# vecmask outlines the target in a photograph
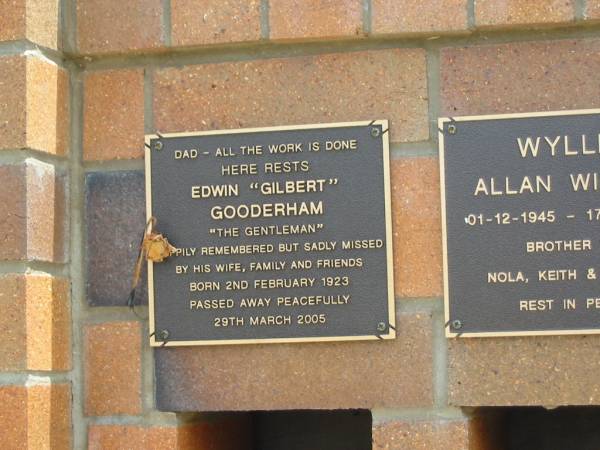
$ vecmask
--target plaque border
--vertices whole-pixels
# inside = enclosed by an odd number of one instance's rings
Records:
[[[463,333],[450,331],[449,286],[448,280],[446,210],[445,162],[444,141],[444,124],[451,122],[458,122],[495,120],[542,117],[572,116],[579,115],[600,114],[600,109],[577,109],[575,110],[561,110],[503,114],[438,117],[438,141],[440,173],[441,216],[443,265],[445,337],[449,338],[472,337],[492,337],[570,335],[600,334],[600,329],[578,329],[556,330],[479,332],[467,332]]]
[[[151,165],[152,154],[150,143],[152,139],[179,137],[187,137],[281,131],[381,125],[382,129],[384,199],[386,238],[388,306],[388,333],[357,336],[340,336],[285,338],[201,340],[179,341],[162,341],[156,340],[155,331],[153,261],[147,261],[150,347],[159,347],[191,346],[200,345],[208,346],[219,345],[259,344],[282,343],[327,342],[396,339],[396,321],[393,260],[393,245],[391,199],[389,140],[389,126],[387,118],[369,121],[344,122],[293,125],[285,126],[259,127],[191,132],[154,133],[145,135],[144,159],[145,177],[146,211],[146,221],[152,217]]]

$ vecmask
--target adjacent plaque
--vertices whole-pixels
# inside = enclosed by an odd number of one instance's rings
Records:
[[[160,263],[148,262],[151,346],[196,345],[382,339],[395,338],[391,226],[388,132],[387,120],[378,121],[155,135],[146,136],[146,169],[147,215],[157,219],[158,229],[178,249],[175,255]]]
[[[600,269],[600,110],[445,118],[439,121],[446,316],[446,332],[449,337],[596,333],[600,332],[600,284],[598,280]]]

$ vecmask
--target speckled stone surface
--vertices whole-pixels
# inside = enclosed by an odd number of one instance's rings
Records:
[[[0,191],[0,210],[3,211],[4,220],[0,223],[0,233],[3,237],[3,243],[0,247],[0,259],[7,260],[11,260],[23,258],[26,254],[27,250],[27,231],[26,216],[27,212],[26,175],[26,167],[23,165],[6,165],[0,167],[0,177],[3,187]]]
[[[372,34],[434,33],[467,31],[467,0],[372,0]]]
[[[83,54],[104,53],[115,53],[131,51],[153,50],[164,46],[164,31],[162,25],[163,6],[161,0],[128,0],[124,2],[119,0],[78,0],[76,4],[77,14],[77,43],[79,52]]]
[[[269,0],[269,16],[270,38],[275,39],[329,38],[342,37],[363,37],[363,6],[361,0]]]
[[[3,445],[11,445],[15,448],[26,448],[28,430],[27,427],[27,415],[28,411],[27,404],[27,392],[25,386],[0,386],[0,402],[3,406],[0,409],[0,430],[2,430],[2,437]]]
[[[439,159],[421,157],[396,159],[391,161],[392,216],[393,220],[394,268],[395,294],[401,297],[430,297],[442,295],[442,255],[439,180]]]
[[[69,384],[41,384],[27,387],[28,409],[28,421],[27,426],[28,432],[27,449],[71,450],[71,388]]]
[[[599,108],[600,86],[597,75],[600,70],[600,39],[583,39],[476,46],[467,48],[447,48],[442,50],[440,56],[441,78],[441,116],[527,112],[570,109]]]
[[[85,364],[84,387],[85,391],[84,410],[86,416],[124,415],[136,415],[142,412],[141,389],[141,328],[139,322],[106,322],[108,323],[89,324],[84,327],[84,356]]]
[[[155,128],[162,131],[202,130],[309,123],[320,123],[380,119],[390,119],[391,141],[417,141],[428,139],[428,114],[425,52],[420,49],[394,49],[333,54],[229,63],[196,65],[183,68],[159,68],[154,75],[154,118]]]
[[[0,277],[0,327],[3,331],[3,338],[0,342],[0,371],[35,370],[39,371],[52,370],[58,371],[71,369],[70,321],[69,286],[66,279],[40,275],[29,274],[25,275],[9,274]]]
[[[0,41],[10,41],[19,39],[24,37],[26,33],[26,0],[0,0],[0,11],[2,11],[2,25],[0,28]]]
[[[3,187],[0,197],[0,210],[4,212],[6,219],[0,222],[0,235],[4,236],[4,241],[0,249],[0,260],[31,260],[63,262],[66,257],[65,229],[67,225],[64,212],[65,204],[65,181],[63,175],[55,173],[54,166],[28,158],[24,164],[0,166],[0,177]]]
[[[65,155],[68,150],[68,76],[66,71],[52,64],[34,57],[9,56],[11,57],[0,57],[0,149],[12,149],[27,148],[57,155]]]
[[[481,417],[469,418],[465,417],[456,419],[418,420],[411,421],[405,420],[392,420],[374,423],[372,431],[373,450],[505,450],[503,443],[503,436],[497,432],[500,425],[497,419],[493,417]]]
[[[0,23],[0,41],[11,41],[21,39],[27,39],[34,43],[56,50],[59,46],[58,26],[59,20],[59,2],[55,0],[0,0],[0,8],[2,20]]]
[[[134,269],[145,224],[145,206],[144,177],[142,172],[130,171],[117,171],[115,172],[91,172],[86,175],[86,207],[85,211],[86,223],[86,293],[89,304],[96,306],[125,306],[130,293]],[[147,303],[146,271],[142,269],[142,279],[136,291],[136,304]]]
[[[172,46],[201,45],[233,42],[254,41],[261,39],[260,10],[260,0],[171,0],[171,18]]]
[[[34,384],[28,386],[8,385],[0,386],[0,402],[3,406],[0,410],[0,426],[2,441],[2,447],[8,449],[38,449],[67,450],[71,448],[71,399],[70,384]]]
[[[7,57],[0,57],[0,148],[20,148],[26,146],[27,133],[26,124],[26,58],[15,56],[9,56]]]
[[[300,409],[338,409],[384,407],[425,407],[432,404],[432,318],[425,314],[399,314],[397,321],[398,334],[396,340],[328,343],[189,347],[156,349],[156,397],[158,409],[168,411],[218,411]]]
[[[65,211],[67,198],[66,187],[67,180],[64,173],[50,164],[44,163],[29,158],[26,162],[27,202],[27,259],[32,260],[63,262],[67,261],[68,245],[68,218]]]
[[[26,275],[26,317],[22,317],[27,323],[27,369],[32,370],[42,370],[65,371],[71,369],[71,326],[70,303],[70,284],[68,279],[43,275]]]
[[[69,81],[67,71],[54,65],[34,57],[27,57],[27,118],[26,122],[27,136],[26,146],[32,149],[59,155],[67,155],[69,144]]]
[[[477,0],[475,3],[475,20],[476,26],[504,26],[528,24],[537,25],[559,23],[574,21],[575,17],[575,0]]]
[[[600,379],[597,375],[600,370],[600,336],[554,336],[547,337],[497,338],[448,340],[448,350],[449,402],[454,405],[466,406],[543,405],[547,406],[560,405],[600,405]]]
[[[374,425],[372,430],[373,450],[444,450],[451,449],[470,450],[468,434],[468,420],[441,420],[439,421],[392,421]]]
[[[83,135],[83,151],[85,160],[101,160],[143,158],[144,151],[144,69],[126,69],[124,70],[109,70],[86,73],[84,77],[84,112]]]

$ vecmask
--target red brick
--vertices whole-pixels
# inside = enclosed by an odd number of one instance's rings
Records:
[[[440,296],[442,292],[442,263],[439,173],[439,162],[437,158],[404,158],[392,160],[391,169],[393,224],[394,264],[395,292],[398,297],[425,297]]]
[[[67,280],[44,275],[27,274],[23,275],[11,274],[0,277],[0,326],[4,331],[4,338],[0,343],[0,370],[6,371],[27,370],[70,370],[70,320],[68,291],[69,286]]]
[[[83,54],[124,52],[133,51],[152,50],[162,47],[164,43],[164,32],[162,24],[162,0],[130,0],[126,1],[114,0],[80,0],[76,2],[77,14],[77,29],[78,51]]]
[[[270,39],[291,39],[345,37],[360,37],[363,33],[363,16],[361,0],[270,0],[269,5]]]
[[[475,19],[477,27],[517,26],[515,25],[543,25],[570,22],[575,20],[575,0],[477,0],[475,3]]]
[[[59,2],[54,0],[0,0],[0,10],[2,13],[2,22],[0,22],[0,41],[9,41],[23,39],[27,39],[42,46],[55,49],[59,48],[59,36],[58,32],[59,14]]]
[[[66,222],[64,212],[65,195],[64,176],[55,173],[54,166],[28,158],[24,164],[0,166],[0,178],[3,182],[3,189],[0,193],[0,210],[5,220],[0,221],[0,235],[4,236],[4,242],[0,250],[0,260],[36,260],[61,262],[65,261],[65,232]]]
[[[84,159],[89,160],[100,160],[141,158],[144,154],[144,77],[143,70],[130,69],[132,70],[110,70],[87,73],[84,78],[84,118],[83,137]]]
[[[0,403],[4,406],[0,411],[0,426],[3,448],[11,449],[60,450],[67,450],[71,448],[71,439],[70,386],[66,384],[48,384],[43,380],[34,379],[25,386],[0,386]]]
[[[141,390],[141,328],[139,322],[115,322],[90,325],[86,325],[84,329],[85,361],[85,373],[84,377],[85,393],[84,408],[86,416],[123,415],[134,415],[142,413]]]
[[[409,420],[393,419],[377,422],[375,417],[372,433],[373,450],[442,450],[453,449],[486,450],[498,450],[506,448],[502,445],[502,437],[493,429],[498,426],[498,421],[494,418],[470,418],[449,419]]]
[[[251,448],[251,423],[249,415],[235,418],[216,419],[210,422],[204,422],[195,424],[146,427],[142,425],[91,425],[88,430],[88,450],[118,449],[138,450],[159,450],[163,449],[184,450],[243,450]]]
[[[564,40],[544,42],[534,42],[479,46],[463,48],[448,48],[441,51],[441,115],[461,115],[507,113],[571,109],[597,108],[600,95],[600,85],[597,74],[600,70],[600,40],[596,39]]]
[[[467,0],[372,0],[372,34],[436,33],[467,31]]]
[[[432,406],[432,318],[427,314],[397,314],[398,334],[396,340],[328,343],[190,347],[156,349],[156,396],[159,409],[169,411],[232,411],[292,409],[358,409]]]
[[[63,156],[68,151],[68,76],[66,71],[47,61],[34,57],[11,56],[0,58],[0,148],[26,148]]]
[[[163,131],[203,130],[291,124],[382,119],[390,119],[392,141],[412,141],[428,139],[427,91],[425,53],[418,49],[395,49],[230,63],[210,64],[156,70],[154,77],[154,124],[156,129]]]
[[[171,9],[172,44],[178,46],[250,41],[258,40],[261,36],[260,13],[260,0],[171,0]]]

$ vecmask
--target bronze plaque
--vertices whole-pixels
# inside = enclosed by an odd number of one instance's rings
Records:
[[[159,263],[148,262],[151,346],[201,345],[378,339],[395,338],[388,133],[387,120],[379,121],[152,135],[146,136],[146,170],[147,216],[157,218],[157,228],[177,249],[174,255]]]
[[[446,332],[448,337],[600,333],[600,285],[598,278],[600,267],[600,111],[583,110],[509,115],[444,118],[439,121],[445,288]]]

